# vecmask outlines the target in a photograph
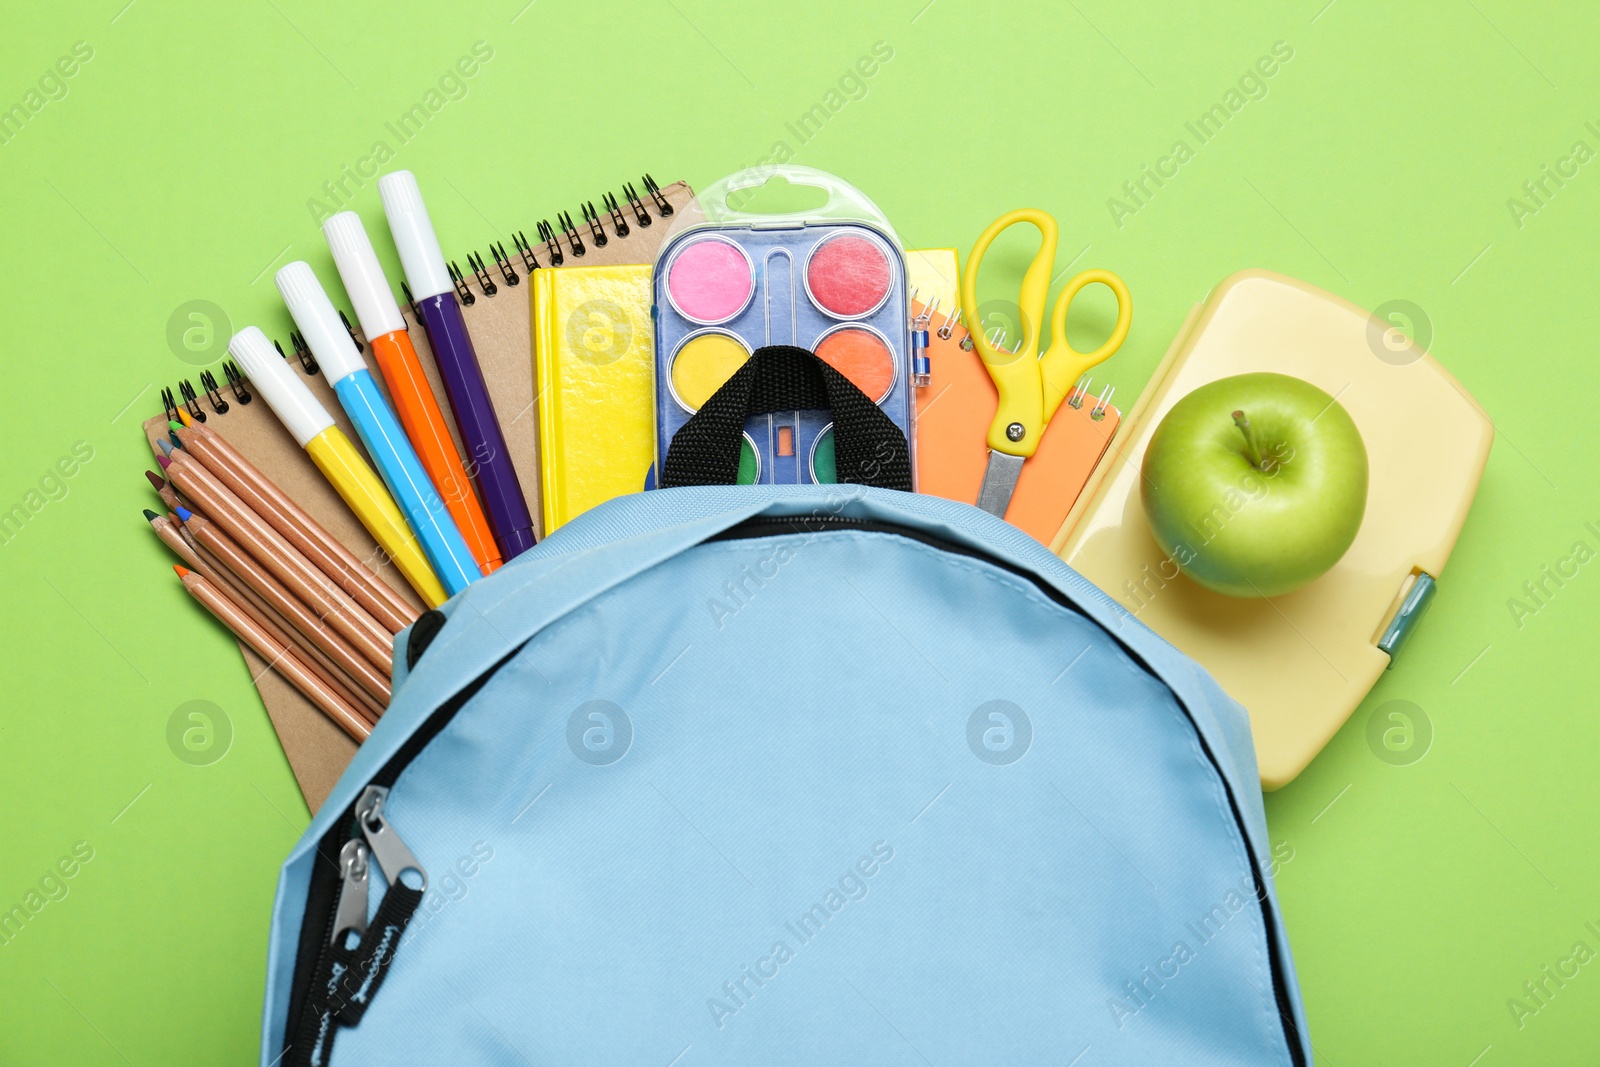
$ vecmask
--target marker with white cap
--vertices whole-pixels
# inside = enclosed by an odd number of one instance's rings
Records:
[[[416,542],[392,497],[327,411],[258,327],[249,326],[235,334],[228,345],[229,354],[239,363],[257,391],[398,568],[425,602],[434,607],[448,598]]]
[[[413,173],[399,170],[380,177],[379,192],[399,256],[430,341],[463,442],[476,471],[477,485],[503,559],[508,561],[534,545],[533,522],[482,375],[482,371],[432,224]]]
[[[367,451],[447,593],[454,596],[482,574],[444,502],[424,471],[416,452],[389,407],[338,314],[309,265],[298,260],[280,269],[274,277],[277,287]]]
[[[475,559],[486,575],[501,566],[501,557],[483,509],[410,338],[405,321],[359,216],[352,211],[337,213],[324,223],[323,230],[338,270],[400,422],[434,486],[442,496]]]

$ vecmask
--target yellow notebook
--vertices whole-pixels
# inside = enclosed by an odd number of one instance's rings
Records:
[[[650,264],[542,269],[531,274],[534,370],[538,393],[543,528],[546,535],[572,518],[609,499],[643,489],[645,477],[654,460],[654,408],[651,268]]]

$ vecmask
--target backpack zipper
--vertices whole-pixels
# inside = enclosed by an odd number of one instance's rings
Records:
[[[519,645],[430,715],[374,777],[342,821],[334,824],[320,845],[313,866],[289,1006],[284,1056],[306,1067],[325,1067],[337,1025],[358,1023],[391,965],[401,935],[421,900],[427,874],[383,815],[389,788],[419,753],[524,645]],[[789,518],[761,517],[746,520],[706,539],[705,543],[848,530],[897,535],[952,554],[980,560],[1031,582],[1055,603],[1087,618],[1086,613],[1058,590],[1027,569],[968,546],[895,523],[816,514]],[[360,959],[351,958],[339,976],[338,992],[319,1005],[314,980],[339,962],[340,949],[331,943],[342,897],[342,865],[329,862],[327,856],[364,837],[390,885],[359,948]],[[1265,881],[1234,791],[1210,746],[1182,700],[1178,700],[1206,758],[1222,784],[1237,831],[1244,842],[1263,922],[1276,1006],[1293,1067],[1308,1067],[1296,1021]],[[1157,674],[1143,656],[1107,629],[1105,634],[1148,673]],[[410,887],[400,878],[408,870],[418,874],[422,888]],[[308,931],[325,930],[320,941],[308,941]],[[321,926],[312,920],[327,916]]]
[[[362,840],[352,839],[345,844],[340,853],[341,884],[329,944],[340,944],[345,935],[353,933],[357,943],[364,936],[367,926],[367,912],[369,897],[370,853],[367,845]]]
[[[292,981],[281,1062],[294,1067],[325,1067],[338,1026],[352,1016],[359,1021],[384,975],[367,984],[362,966],[380,965],[384,974],[393,961],[395,946],[422,898],[422,891],[398,880],[409,869],[425,887],[426,872],[389,822],[385,813],[388,791],[405,768],[502,667],[522,650],[519,645],[430,714],[373,777],[368,787],[324,835],[314,855]],[[375,806],[379,824],[373,835],[382,838],[387,858],[375,857],[390,887],[360,942],[335,941],[346,883],[345,849],[359,843],[371,862],[376,851],[359,817],[364,810],[372,821]],[[378,932],[390,927],[396,928],[386,942]],[[365,997],[359,1003],[350,999],[365,986]],[[368,881],[361,878],[361,888],[350,891],[365,894]],[[365,925],[366,899],[359,904]]]
[[[370,926],[360,941],[359,953],[341,980],[338,1010],[338,1020],[346,1026],[358,1024],[387,975],[404,932],[422,900],[428,884],[427,873],[386,817],[385,810],[389,788],[369,785],[356,803],[356,822],[388,885]]]
[[[367,786],[354,806],[354,827],[340,851],[340,881],[329,934],[322,947],[299,1028],[299,1040],[291,1043],[295,1063],[304,1067],[326,1067],[339,1027],[358,1024],[390,969],[398,946],[427,889],[427,872],[386,817],[387,786]],[[376,862],[388,885],[370,924],[367,918],[371,864]]]
[[[341,848],[339,863],[340,871],[336,902],[325,941],[311,984],[306,1014],[301,1022],[299,1038],[289,1046],[298,1053],[294,1062],[311,1067],[326,1067],[338,1026],[337,1016],[341,985],[350,968],[367,926],[370,862],[368,846],[358,838],[353,838]]]

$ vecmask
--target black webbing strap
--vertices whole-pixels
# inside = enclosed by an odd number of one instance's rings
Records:
[[[737,484],[743,426],[749,416],[789,410],[830,410],[832,417],[838,482],[912,491],[912,476],[908,444],[904,433],[875,402],[833,367],[803,347],[776,345],[759,348],[674,435],[662,470],[661,487]]]

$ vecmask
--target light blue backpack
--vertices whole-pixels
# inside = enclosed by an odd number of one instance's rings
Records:
[[[1311,1059],[1295,976],[1272,886],[1272,862],[1246,715],[1200,669],[1026,535],[966,504],[874,488],[844,485],[674,488],[619,499],[586,514],[398,637],[395,700],[283,867],[272,924],[262,1065],[536,1064],[670,1067],[807,1065],[1304,1065]]]

